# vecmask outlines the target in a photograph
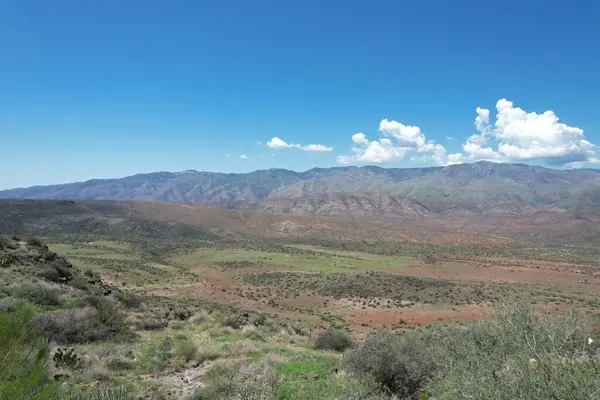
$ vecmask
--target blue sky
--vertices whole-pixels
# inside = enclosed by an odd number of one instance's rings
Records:
[[[486,159],[502,162],[515,161],[559,167],[593,167],[599,164],[596,145],[600,143],[600,23],[600,6],[597,1],[444,1],[235,0],[186,1],[116,0],[5,0],[0,2],[0,148],[1,188],[68,182],[101,177],[119,177],[141,172],[188,169],[235,172],[277,167],[297,170],[345,164],[395,166],[443,165]]]

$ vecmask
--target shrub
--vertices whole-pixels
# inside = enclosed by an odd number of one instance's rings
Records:
[[[135,362],[134,360],[130,360],[122,357],[113,357],[106,362],[106,367],[111,370],[115,371],[128,370],[135,368]]]
[[[172,353],[174,345],[174,342],[172,338],[167,336],[162,340],[150,343],[150,345],[139,358],[137,364],[138,368],[149,373],[158,373],[164,369],[167,363],[172,357]]]
[[[242,327],[246,322],[246,318],[244,316],[240,315],[230,315],[226,317],[221,321],[221,326],[229,327],[234,329],[238,329]]]
[[[19,306],[19,302],[15,299],[11,297],[6,297],[8,298],[4,298],[0,299],[0,313],[10,313],[15,312],[17,311]]]
[[[185,339],[177,342],[175,348],[175,356],[187,362],[188,362],[194,359],[198,351],[198,346],[189,339]]]
[[[137,330],[156,330],[164,328],[166,325],[166,323],[158,318],[154,317],[144,317],[136,320],[134,325]]]
[[[96,296],[87,296],[75,302],[74,306],[90,306],[96,309],[99,313],[99,317],[103,324],[110,326],[122,325],[124,321],[124,316],[116,303],[104,297]]]
[[[58,343],[63,344],[85,343],[102,340],[114,339],[126,332],[124,325],[124,319],[122,315],[112,302],[105,299],[90,296],[82,301],[88,304],[83,307],[79,306],[74,308],[40,315],[35,318],[36,323],[44,333],[47,338]]]
[[[592,336],[584,330],[586,319],[573,314],[538,313],[519,304],[502,304],[491,318],[462,325],[449,327],[431,327],[398,335],[382,331],[368,337],[363,345],[344,353],[343,364],[348,373],[360,378],[370,377],[400,398],[414,398],[424,393],[432,393],[434,397],[451,400],[468,398],[508,400],[513,399],[583,399],[594,398],[600,391],[600,362],[589,340]]]
[[[142,303],[142,299],[138,296],[134,294],[125,292],[116,291],[114,293],[114,297],[126,307],[132,309],[136,309],[140,307]]]
[[[70,281],[73,277],[73,272],[71,264],[67,260],[62,257],[58,257],[55,253],[49,253],[45,256],[51,261],[47,263],[43,266],[37,271],[37,275],[47,280],[54,282],[66,282]]]
[[[264,364],[245,364],[241,365],[233,364],[217,363],[206,374],[206,384],[195,393],[191,398],[193,400],[223,400],[236,399],[259,400],[274,400],[278,398],[275,393],[275,389],[278,373],[271,366]]]
[[[474,398],[492,398],[501,400],[518,399],[594,399],[600,391],[600,362],[595,354],[596,347],[587,342],[592,335],[585,330],[585,323],[590,320],[575,314],[555,314],[535,312],[519,304],[509,303],[499,306],[492,318],[475,322],[449,332],[434,350],[436,359],[442,367],[428,385],[428,389],[437,396],[445,399]]]
[[[391,333],[387,331],[379,331],[368,336],[363,345],[347,351],[343,357],[343,366],[351,374],[360,379],[372,379],[392,393],[396,394],[400,398],[413,398],[419,394],[427,380],[435,372],[435,365],[428,351],[428,336],[423,332],[411,332],[400,335]]]
[[[11,240],[8,236],[4,235],[0,235],[0,249],[5,248],[12,249],[12,250],[16,249],[16,246],[13,240]]]
[[[54,268],[50,266],[43,266],[37,271],[37,275],[40,277],[49,281],[55,282],[59,282],[61,277],[61,276],[58,271]]]
[[[342,332],[337,330],[329,329],[324,332],[316,338],[314,345],[316,349],[327,350],[331,350],[341,352],[352,346],[352,341],[349,336]]]
[[[205,311],[201,311],[201,312],[195,314],[188,319],[187,322],[191,324],[198,325],[202,324],[203,323],[212,321],[212,317],[207,313]]]
[[[207,347],[199,349],[196,355],[196,360],[200,362],[210,361],[215,360],[221,357],[222,356],[222,352],[218,347],[210,346],[212,347]]]
[[[85,278],[79,275],[76,275],[69,283],[70,286],[77,289],[84,291],[88,291],[90,289],[90,285]],[[56,273],[55,271],[56,275],[58,275],[57,271]],[[53,279],[48,279],[51,280]]]
[[[11,294],[16,297],[26,300],[36,305],[49,306],[56,306],[61,304],[60,294],[57,288],[49,284],[40,282],[41,283],[24,283],[12,289]]]
[[[48,349],[41,335],[31,323],[32,310],[25,306],[21,306],[13,313],[0,313],[0,398],[15,400],[42,400],[59,398],[59,388],[56,383],[49,381],[45,367],[47,359]]]
[[[43,247],[45,246],[43,242],[39,239],[35,238],[31,238],[26,241],[26,242],[28,245],[38,247]]]
[[[70,400],[131,400],[131,395],[130,390],[124,386],[118,386],[114,387],[96,388],[86,391],[75,394],[73,394],[66,399]]]

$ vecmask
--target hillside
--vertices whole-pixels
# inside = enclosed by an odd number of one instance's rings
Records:
[[[278,214],[259,211],[245,210],[241,211],[197,206],[189,206],[160,202],[138,202],[83,200],[0,200],[0,231],[31,235],[60,234],[87,234],[121,236],[139,235],[145,237],[169,237],[182,240],[189,237],[238,236],[277,238],[312,238],[346,240],[355,240],[416,241],[406,234],[402,226],[386,226],[365,221],[351,221],[340,219]]]
[[[558,170],[521,164],[499,164],[487,162],[440,167],[403,169],[371,167],[315,168],[302,173],[279,169],[262,170],[244,174],[230,174],[190,171],[178,173],[162,172],[136,175],[122,179],[92,180],[86,182],[0,191],[0,199],[85,199],[108,200],[145,200],[209,206],[231,209],[251,209],[304,215],[341,217],[349,219],[400,220],[428,217],[451,218],[469,216],[502,215],[529,215],[541,212],[565,212],[578,213],[579,217],[594,216],[600,203],[600,172],[596,170]]]
[[[397,221],[407,209],[418,209],[419,205],[406,200],[398,202],[385,195],[378,195],[378,203],[370,204],[359,194],[351,194],[341,199],[356,213],[361,212],[360,217],[369,218],[364,210],[385,216],[390,221],[367,221],[348,218],[348,214],[331,206],[327,199],[333,195],[318,195],[306,201],[315,209],[304,210],[292,202],[284,204],[289,209],[283,209],[272,202],[270,212],[251,210],[233,210],[201,206],[193,206],[163,202],[92,200],[0,200],[0,231],[32,236],[83,234],[128,238],[132,236],[168,242],[183,243],[187,240],[229,241],[270,239],[287,240],[349,242],[366,242],[378,245],[386,243],[391,246],[395,243],[505,246],[526,244],[545,247],[594,247],[600,243],[600,225],[598,221],[570,212],[541,212],[525,215],[500,215],[464,216],[451,219],[427,218]],[[310,215],[316,211],[329,217],[317,217]],[[598,209],[590,207],[589,216]],[[319,204],[320,196],[325,199]],[[422,213],[428,212],[420,207]]]

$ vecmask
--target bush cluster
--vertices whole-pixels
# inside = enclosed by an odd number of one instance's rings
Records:
[[[35,317],[35,323],[49,340],[62,344],[68,344],[83,343],[113,339],[126,332],[124,326],[124,317],[118,308],[118,305],[107,299],[101,297],[89,296],[74,304],[74,308],[39,315]]]
[[[346,334],[338,330],[328,329],[317,337],[314,343],[315,349],[325,350],[329,350],[341,352],[351,347],[353,343],[350,337]]]
[[[344,353],[343,364],[347,371],[356,377],[373,379],[398,398],[403,399],[417,398],[421,395],[451,400],[468,398],[509,400],[516,399],[590,399],[600,393],[600,363],[591,334],[584,329],[584,319],[575,315],[555,315],[535,312],[515,304],[504,304],[491,318],[458,326],[423,329],[401,334],[394,334],[382,331],[369,336],[364,344]]]
[[[60,292],[56,286],[43,282],[27,282],[11,289],[10,292],[12,296],[28,301],[33,304],[45,306],[56,306],[61,304]]]

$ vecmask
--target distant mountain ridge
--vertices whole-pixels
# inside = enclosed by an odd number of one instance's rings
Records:
[[[559,170],[522,164],[506,164],[486,162],[440,167],[416,168],[347,167],[317,168],[302,172],[279,169],[260,170],[242,174],[189,171],[140,174],[118,179],[96,179],[83,182],[0,191],[0,199],[74,199],[159,201],[234,209],[253,209],[284,213],[362,219],[400,220],[417,217],[449,217],[479,215],[525,215],[543,211],[572,212],[583,216],[589,213],[596,213],[600,204],[600,171],[591,169]]]

